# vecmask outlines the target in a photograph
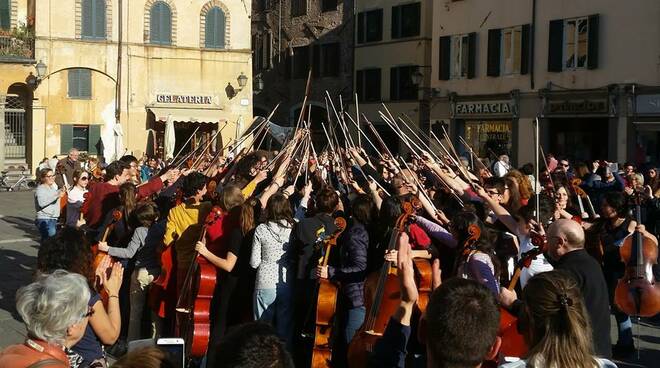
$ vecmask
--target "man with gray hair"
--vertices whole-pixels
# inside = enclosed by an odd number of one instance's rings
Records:
[[[38,366],[42,368],[61,368],[70,366],[70,359],[67,355],[68,349],[77,343],[83,336],[88,323],[88,318],[91,314],[88,302],[90,295],[90,291],[87,281],[83,276],[62,270],[57,270],[51,274],[43,274],[34,282],[18,290],[16,297],[16,309],[26,325],[28,337],[24,343],[7,347],[0,354],[0,367],[20,368]]]
[[[584,250],[585,236],[583,228],[575,220],[561,219],[554,222],[549,228],[547,234],[548,247],[547,252],[555,269],[567,271],[576,281],[582,294],[592,327],[594,350],[597,356],[607,358],[612,356],[610,333],[609,301],[607,286],[599,263]],[[500,295],[502,304],[506,306],[513,304],[516,294],[503,289]]]
[[[493,172],[496,177],[503,177],[507,174],[510,169],[509,157],[505,154],[503,154],[498,157],[498,161],[493,165]]]
[[[79,150],[76,148],[71,148],[68,153],[67,157],[64,158],[59,161],[55,170],[56,174],[56,182],[59,188],[62,188],[65,184],[69,186],[73,186],[73,175],[75,171],[81,169],[81,165],[78,159],[80,154]],[[62,177],[66,177],[66,180]]]

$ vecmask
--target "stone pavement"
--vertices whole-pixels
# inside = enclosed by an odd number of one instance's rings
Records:
[[[34,216],[34,201],[32,192],[0,192],[0,348],[23,341],[25,334],[25,330],[21,321],[15,310],[14,297],[17,289],[30,281],[35,269],[38,249],[38,233],[33,222]],[[639,323],[635,323],[633,331],[635,335],[640,334],[635,339],[640,349],[640,357],[636,355],[624,361],[617,361],[618,367],[657,367],[660,363],[660,319],[658,315],[654,320],[644,319]],[[616,340],[615,322],[612,316],[612,340]]]

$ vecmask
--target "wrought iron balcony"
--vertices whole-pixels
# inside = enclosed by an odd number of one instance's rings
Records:
[[[20,29],[4,30],[0,30],[0,62],[17,62],[34,61],[34,54],[35,38],[32,32],[26,29],[18,28]]]

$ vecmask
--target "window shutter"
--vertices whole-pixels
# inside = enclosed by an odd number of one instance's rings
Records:
[[[208,48],[224,48],[225,44],[225,16],[221,9],[217,7],[213,7],[206,15],[205,33],[205,46]]]
[[[372,77],[370,80],[369,84],[373,90],[373,91],[369,93],[373,96],[369,101],[381,101],[381,85],[382,81],[381,74],[381,70],[379,67],[378,69],[374,69],[369,72]]]
[[[397,7],[392,7],[391,30],[391,38],[393,39],[401,37],[401,7],[399,6],[395,6]]]
[[[101,146],[100,141],[101,137],[100,132],[101,125],[90,125],[89,128],[88,149],[88,153],[91,154],[99,155]]]
[[[79,80],[78,93],[78,97],[85,98],[90,98],[92,94],[91,87],[91,70],[87,69],[79,69],[78,72]]]
[[[358,96],[359,101],[364,101],[365,99],[364,86],[364,71],[360,70],[359,70],[357,71],[356,72],[356,83],[355,90],[356,88],[356,93]]]
[[[375,19],[378,26],[378,33],[376,39],[372,41],[381,41],[383,37],[383,9],[379,9],[377,10],[376,11],[376,15]]]
[[[450,80],[450,64],[451,36],[444,36],[440,37],[439,44],[439,80]]]
[[[524,24],[521,28],[521,56],[520,71],[521,75],[525,75],[529,73],[530,57],[530,24]]]
[[[594,69],[598,68],[599,39],[599,14],[595,14],[588,17],[588,44],[587,67],[589,69]]]
[[[93,23],[93,3],[97,0],[82,0],[82,10],[81,8],[82,15],[82,37],[93,37],[94,28]]]
[[[553,72],[561,72],[563,64],[563,29],[564,23],[563,19],[549,21],[549,40],[548,63],[548,71]]]
[[[79,96],[79,85],[80,83],[79,78],[79,69],[71,69],[69,70],[68,71],[68,95],[70,98]]]
[[[501,29],[490,29],[488,32],[488,45],[487,68],[487,76],[496,77],[500,75],[501,44]]]
[[[161,15],[162,11],[161,6],[160,8],[161,3],[155,3],[152,7],[150,13],[150,43],[154,43],[156,44],[161,42],[161,37],[162,17]]]
[[[93,23],[94,21],[94,31],[92,36],[95,38],[104,39],[106,38],[106,9],[106,4],[105,0],[95,0],[95,8],[93,12],[94,16]]]
[[[267,34],[266,32],[264,51],[263,50],[264,56],[264,63],[263,68],[268,70],[272,68],[272,34],[269,30]]]
[[[364,12],[358,14],[357,30],[357,43],[364,43],[365,41],[365,13]]]
[[[0,0],[0,28],[2,29],[9,30],[11,27],[11,17],[10,0]]]
[[[312,46],[312,76],[315,77],[319,77],[323,74],[321,70],[321,49],[320,45],[316,44]]]
[[[215,15],[216,37],[216,47],[225,49],[225,23],[226,21],[224,12],[220,8],[216,8]]]
[[[73,144],[73,125],[67,124],[60,124],[60,133],[61,153],[66,155],[71,148]]]
[[[397,100],[399,99],[398,90],[398,69],[396,68],[391,68],[390,71],[390,100]]]
[[[215,32],[215,19],[213,15],[214,9],[213,7],[206,15],[205,24],[205,47],[210,48],[214,47],[215,43],[215,38],[214,40],[215,35],[214,30]]]
[[[168,5],[161,2],[160,5],[161,5],[160,24],[160,34],[159,39],[162,44],[171,45],[171,11]]]
[[[468,34],[468,74],[466,78],[471,79],[475,78],[476,68],[476,31]]]

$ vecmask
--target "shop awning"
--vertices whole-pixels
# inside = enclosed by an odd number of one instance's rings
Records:
[[[207,123],[217,123],[224,122],[227,120],[221,117],[224,111],[217,109],[195,109],[148,107],[147,109],[153,113],[157,121],[167,121],[168,116],[170,116],[174,122],[184,122]]]

